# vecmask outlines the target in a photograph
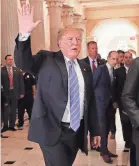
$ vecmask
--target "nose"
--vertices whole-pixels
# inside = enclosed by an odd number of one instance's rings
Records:
[[[79,44],[78,43],[78,39],[77,38],[73,38],[72,43],[75,45]]]

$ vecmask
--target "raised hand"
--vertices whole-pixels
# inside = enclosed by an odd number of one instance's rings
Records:
[[[22,8],[20,9],[18,9],[18,15],[19,29],[19,33],[23,34],[26,33],[31,33],[38,25],[39,24],[43,21],[39,20],[35,22],[33,20],[34,13],[34,9],[32,6],[31,8],[29,4],[24,4]]]

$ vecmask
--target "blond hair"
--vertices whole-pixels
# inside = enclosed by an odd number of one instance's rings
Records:
[[[62,37],[63,36],[69,31],[77,31],[81,33],[82,36],[83,30],[83,29],[70,25],[71,26],[67,26],[63,28],[62,28],[58,31],[57,40],[58,43],[59,41]]]

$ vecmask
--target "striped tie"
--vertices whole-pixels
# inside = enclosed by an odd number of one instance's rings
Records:
[[[13,78],[11,70],[12,70],[9,66],[8,70],[9,80],[10,85],[10,89],[14,88],[13,87]]]
[[[74,63],[76,62],[72,61],[70,61],[68,62],[69,68],[69,85],[70,101],[70,127],[76,132],[80,126],[80,102],[79,89],[79,85],[77,75],[74,68]]]

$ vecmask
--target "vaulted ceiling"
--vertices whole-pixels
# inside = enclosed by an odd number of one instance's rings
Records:
[[[95,8],[108,7],[118,6],[125,5],[139,5],[139,0],[78,0],[78,2],[79,2],[84,6],[82,7],[89,8],[93,8],[91,7]]]

